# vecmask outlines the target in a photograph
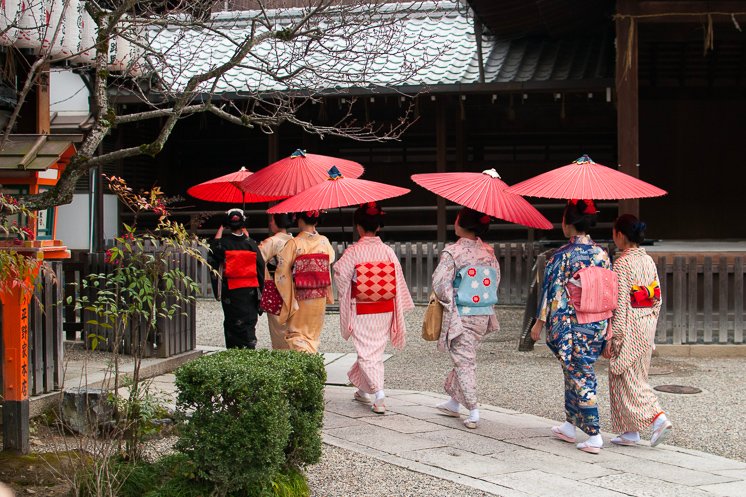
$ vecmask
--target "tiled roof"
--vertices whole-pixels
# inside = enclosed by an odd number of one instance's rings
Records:
[[[284,91],[323,91],[360,88],[460,85],[479,83],[479,68],[472,16],[466,7],[450,0],[434,2],[417,2],[407,16],[383,12],[381,16],[392,15],[392,28],[367,30],[352,37],[342,36],[349,27],[336,26],[333,20],[323,26],[333,39],[325,38],[308,51],[306,42],[287,43],[268,39],[254,49],[242,67],[233,68],[224,75],[214,88],[217,93],[238,93]],[[613,35],[584,36],[570,40],[527,39],[508,41],[485,36],[483,40],[483,59],[486,83],[522,83],[603,79],[613,77]],[[221,35],[207,31],[169,29],[150,32],[153,47],[168,57],[167,64],[155,67],[165,84],[177,91],[183,89],[190,77],[228,61],[236,49],[235,40],[243,40],[251,29],[249,20],[256,12],[220,13],[212,18]],[[276,16],[278,26],[286,25],[288,16],[298,15],[298,11],[292,9]],[[329,55],[343,53],[343,57]]]

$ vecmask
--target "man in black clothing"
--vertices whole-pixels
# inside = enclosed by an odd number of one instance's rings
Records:
[[[256,242],[249,237],[244,227],[246,219],[242,209],[231,209],[227,213],[224,225],[219,228],[214,239],[210,244],[212,252],[209,261],[213,268],[221,267],[222,282],[212,281],[216,297],[221,301],[224,314],[224,331],[227,348],[245,348],[254,349],[257,342],[255,330],[259,312],[259,302],[265,274],[265,264]],[[223,231],[224,226],[231,231],[224,238]]]

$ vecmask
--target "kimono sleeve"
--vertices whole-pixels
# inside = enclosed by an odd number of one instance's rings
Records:
[[[539,304],[537,312],[537,319],[546,323],[549,321],[551,311],[550,306],[550,291],[554,283],[556,273],[561,265],[561,258],[554,256],[552,256],[547,263],[541,288],[541,295],[539,300]]]
[[[295,312],[298,305],[295,299],[295,290],[293,280],[292,269],[296,254],[296,242],[294,239],[288,241],[277,256],[278,262],[275,274],[275,283],[283,302],[278,320],[282,324],[286,323]]]
[[[450,308],[453,303],[453,283],[456,271],[454,259],[449,252],[443,251],[438,265],[434,271],[433,276],[432,288],[437,298],[446,308]]]
[[[353,311],[353,304],[351,294],[352,281],[355,271],[355,265],[353,251],[352,247],[344,252],[340,259],[333,265],[334,281],[337,289],[337,293],[339,301],[340,317],[340,334],[346,341],[350,337],[352,330],[351,326]]]

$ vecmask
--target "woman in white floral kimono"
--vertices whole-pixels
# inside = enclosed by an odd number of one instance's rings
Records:
[[[298,235],[287,242],[277,257],[278,261],[275,273],[275,284],[283,302],[278,319],[279,323],[287,326],[286,340],[290,349],[310,353],[317,353],[320,341],[320,334],[323,327],[326,305],[333,302],[330,267],[335,259],[335,252],[328,239],[315,230],[321,213],[317,210],[297,213],[296,217],[300,231]]]
[[[455,222],[455,233],[459,238],[456,243],[446,246],[433,275],[433,291],[444,308],[442,329],[438,343],[438,349],[449,353],[454,365],[445,382],[444,388],[451,398],[447,401],[436,406],[441,413],[460,418],[460,406],[465,406],[469,411],[469,415],[464,421],[465,427],[475,429],[479,422],[476,381],[476,355],[478,346],[487,334],[500,328],[494,312],[500,276],[500,269],[492,248],[479,238],[489,230],[490,216],[462,207]]]
[[[378,414],[385,414],[384,373],[383,353],[389,338],[396,349],[404,348],[406,328],[403,312],[413,309],[414,305],[406,284],[398,258],[392,249],[381,241],[376,232],[383,226],[384,213],[376,203],[372,202],[359,207],[354,214],[354,220],[360,239],[346,250],[334,267],[334,279],[338,292],[340,307],[340,332],[345,341],[351,337],[357,353],[357,359],[348,373],[349,381],[359,389],[354,394],[354,399],[365,404],[371,404],[370,394],[374,395],[372,411]]]

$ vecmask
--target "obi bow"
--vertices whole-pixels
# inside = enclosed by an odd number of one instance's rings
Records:
[[[633,285],[631,289],[631,305],[635,308],[646,308],[653,307],[656,302],[660,300],[661,296],[660,286],[658,281],[655,281],[649,285]]]

